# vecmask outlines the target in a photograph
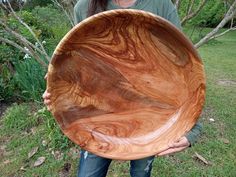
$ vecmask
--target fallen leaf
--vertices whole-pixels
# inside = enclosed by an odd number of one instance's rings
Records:
[[[215,119],[211,118],[208,120],[211,122],[215,122]]]
[[[37,127],[34,127],[30,129],[31,133],[34,135],[36,133],[37,129]]]
[[[223,79],[219,80],[217,82],[218,85],[227,86],[236,86],[236,80],[232,80]]]
[[[26,171],[25,167],[23,166],[19,169],[22,171]]]
[[[44,157],[39,157],[35,162],[33,166],[36,167],[40,166],[41,165],[45,162],[46,158]]]
[[[42,144],[44,147],[47,146],[48,143],[45,139],[44,141],[43,139]]]
[[[28,154],[28,158],[30,158],[35,155],[38,151],[39,148],[38,147],[34,147]]]
[[[28,165],[30,164],[26,163],[22,166],[21,166],[20,170],[22,171],[26,171],[27,169],[26,168],[30,166]]]
[[[196,157],[205,164],[208,165],[210,164],[205,158],[196,152],[195,153],[195,157]]]
[[[6,151],[6,146],[4,145],[2,146],[0,146],[0,157],[5,155]]]
[[[27,136],[29,133],[26,131],[21,133],[23,136]]]
[[[2,163],[4,164],[8,164],[12,162],[10,160],[6,160]]]
[[[63,155],[65,155],[59,151],[53,151],[51,152],[55,159],[58,160],[62,160],[63,159]]]
[[[223,143],[228,144],[231,142],[229,140],[225,138],[221,138],[221,141],[222,139]]]
[[[6,145],[2,145],[1,147],[0,145],[0,150],[5,151],[6,147]]]

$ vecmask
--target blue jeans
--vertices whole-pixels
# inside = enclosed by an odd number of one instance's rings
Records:
[[[87,151],[81,150],[80,158],[80,162],[77,176],[80,177],[105,177],[107,173],[110,164],[112,160],[101,157],[98,156]],[[153,156],[142,159],[134,160],[133,159],[130,163],[130,173],[131,177],[150,177],[152,168],[152,164],[154,159],[154,156]]]

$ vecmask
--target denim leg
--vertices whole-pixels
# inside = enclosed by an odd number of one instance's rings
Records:
[[[150,177],[152,168],[152,164],[155,156],[150,156],[152,157],[142,158],[144,159],[132,160],[130,163],[130,173],[131,177]]]
[[[112,160],[111,159],[107,159],[102,157],[100,157],[87,151],[81,150],[80,157],[80,162],[78,170],[77,177],[105,177],[107,173],[108,169],[109,166]]]

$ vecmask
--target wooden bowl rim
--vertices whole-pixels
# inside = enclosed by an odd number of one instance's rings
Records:
[[[190,48],[191,50],[192,48],[191,53],[195,58],[199,60],[199,61],[202,65],[203,66],[202,61],[197,51],[192,43],[186,36],[186,35],[170,22],[167,20],[159,16],[155,15],[150,12],[142,11],[144,10],[126,9],[119,9],[115,10],[111,10],[103,12],[97,14],[87,18],[72,28],[62,39],[54,51],[52,59],[54,55],[59,55],[64,52],[59,49],[63,46],[66,45],[67,41],[79,30],[83,28],[88,24],[92,23],[97,20],[105,16],[113,16],[117,14],[128,14],[137,16],[138,15],[142,16],[146,18],[150,18],[156,21],[162,22],[162,23],[166,25],[166,28],[170,28],[173,31],[179,36],[177,37],[181,39],[186,46],[186,48]],[[89,151],[100,156],[102,156],[108,158],[115,159],[130,160],[130,158],[123,157],[119,157],[116,155],[108,155],[104,156],[104,153],[101,153],[97,151]],[[153,152],[144,156],[138,156],[132,159],[138,159],[154,155]],[[204,69],[203,67],[203,71],[204,78],[205,80],[205,74]]]

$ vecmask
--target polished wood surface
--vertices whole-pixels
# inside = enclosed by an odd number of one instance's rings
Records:
[[[48,90],[51,94],[52,106],[52,112],[64,134],[81,147],[98,155],[109,158],[126,160],[137,159],[156,154],[169,146],[167,144],[177,140],[191,129],[196,122],[201,112],[205,97],[205,77],[202,63],[199,56],[190,41],[170,23],[163,19],[146,12],[134,10],[114,10],[101,13],[89,18],[80,23],[65,36],[56,49],[48,69],[48,77],[47,84]]]

